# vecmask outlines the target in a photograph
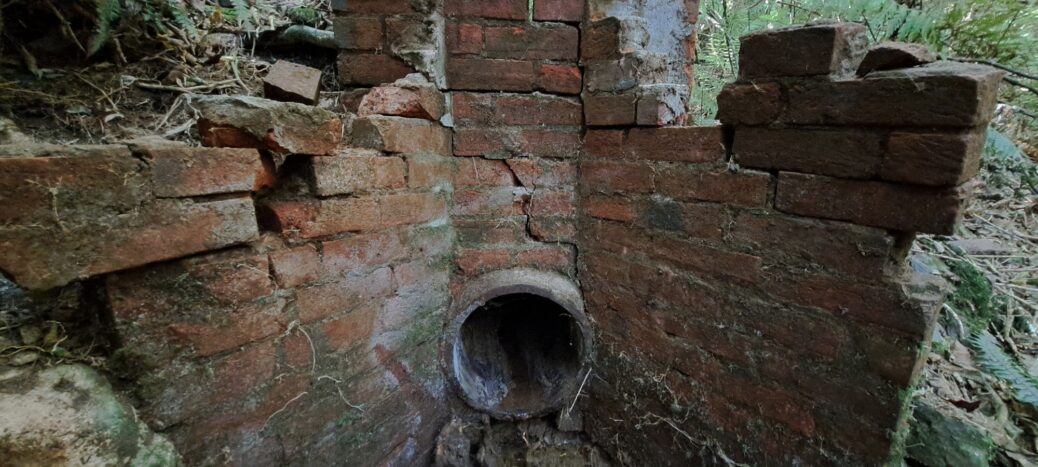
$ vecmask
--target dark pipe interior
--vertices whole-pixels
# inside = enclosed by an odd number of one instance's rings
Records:
[[[567,390],[577,378],[580,371],[583,341],[579,327],[567,310],[551,300],[533,294],[512,294],[496,297],[472,312],[462,325],[454,357],[458,379],[469,398],[494,411],[520,417],[559,407]]]

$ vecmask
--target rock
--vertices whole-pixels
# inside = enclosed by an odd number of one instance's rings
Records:
[[[93,369],[83,365],[63,365],[36,372],[30,368],[0,371],[0,414],[0,449],[4,465],[124,465],[181,466],[180,457],[175,448],[166,438],[151,431],[148,426],[138,420],[132,405],[118,397],[108,382]]]
[[[1004,246],[995,239],[979,238],[956,240],[948,243],[948,246],[962,253],[969,255],[1003,255],[1012,253],[1013,249]]]
[[[13,121],[4,117],[0,117],[0,144],[27,144],[32,143],[32,139],[23,133]]]
[[[287,102],[293,102],[311,105],[315,105],[319,102],[321,74],[321,70],[282,60],[278,60],[271,68],[267,76],[263,79],[264,87],[264,96],[270,99]]]
[[[419,81],[414,74],[407,78],[399,80],[392,85],[373,88],[361,101],[358,111],[358,116],[383,115],[416,118],[435,121],[444,115],[444,97],[442,93],[423,78]]]
[[[916,401],[913,416],[914,420],[907,444],[907,457],[929,466],[946,466],[977,467],[989,465],[989,460],[994,448],[994,442],[983,428],[957,416],[959,412],[947,402],[934,398],[925,398]]]
[[[936,57],[927,47],[918,44],[888,41],[875,45],[868,50],[857,71],[857,76],[865,76],[868,72],[913,67],[936,61]]]
[[[202,115],[198,126],[203,145],[213,147],[254,148],[267,150],[279,154],[332,155],[342,140],[342,121],[336,114],[316,107],[247,96],[195,96],[193,102]]]

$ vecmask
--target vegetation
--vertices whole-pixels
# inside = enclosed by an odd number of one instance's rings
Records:
[[[892,40],[923,43],[947,59],[984,61],[998,65],[1009,71],[1000,99],[1003,104],[997,124],[999,130],[1019,142],[1032,157],[1038,157],[1033,148],[1038,145],[1038,15],[1038,0],[844,0],[702,0],[699,27],[697,85],[692,100],[700,106],[694,110],[696,120],[710,121],[716,113],[715,97],[724,83],[735,79],[738,67],[738,38],[748,32],[822,20],[858,21],[868,28],[869,40],[873,42]]]

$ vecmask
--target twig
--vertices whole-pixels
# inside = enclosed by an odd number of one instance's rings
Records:
[[[1038,80],[1038,75],[1031,74],[1027,72],[1020,71],[991,60],[960,58],[951,58],[948,60],[967,63],[975,63],[988,65],[1027,79]]]
[[[588,378],[593,371],[593,369],[589,367],[588,371],[583,379],[573,400],[566,412],[567,415],[569,415],[577,402],[588,379]]]
[[[266,420],[261,430],[265,430],[270,421],[277,415],[287,409],[289,405],[308,394],[308,391],[304,391],[296,396],[290,400],[281,408],[270,415]]]
[[[76,78],[82,81],[94,89],[101,93],[103,99],[107,100],[110,105],[111,105],[114,112],[119,112],[119,108],[109,95],[109,93],[105,91],[85,78],[80,74],[75,74]]]
[[[45,0],[47,4],[55,15],[63,25],[63,30],[82,52],[86,55],[87,51],[86,48],[82,45],[69,22],[53,4],[50,0]]]
[[[1015,86],[1021,87],[1037,95],[1038,95],[1038,88],[1033,87],[1012,79],[1008,77],[1003,77],[1003,80]]]
[[[134,84],[143,89],[160,91],[179,92],[184,93],[215,89],[221,87],[231,85],[237,85],[236,80],[232,79],[229,79],[207,84],[189,87],[183,87],[146,83],[138,81]]]

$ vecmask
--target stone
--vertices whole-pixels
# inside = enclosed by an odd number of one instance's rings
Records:
[[[920,44],[888,41],[870,47],[857,70],[857,76],[864,76],[871,72],[903,68],[908,68],[930,63],[936,60],[936,55],[925,46]]]
[[[41,370],[30,368],[0,370],[0,390],[5,394],[0,400],[0,411],[5,414],[0,420],[0,450],[4,453],[4,464],[15,465],[143,465],[166,466],[182,465],[180,456],[172,443],[164,436],[153,432],[137,415],[131,403],[116,393],[108,381],[95,370],[84,365],[65,364]]]
[[[1003,245],[995,239],[983,238],[971,238],[952,241],[948,243],[949,247],[967,255],[1008,255],[1013,253],[1013,249]]]
[[[280,154],[332,155],[341,141],[343,125],[341,120],[336,114],[316,107],[247,96],[195,96],[192,102],[201,114],[198,126],[203,145],[213,147],[257,148]]]
[[[739,81],[746,81],[764,78],[813,76],[820,75],[838,77],[852,75],[864,55],[867,39],[865,26],[854,23],[823,23],[754,32],[741,38],[739,62]]]
[[[308,105],[316,105],[319,101],[321,77],[321,70],[297,64],[283,60],[279,60],[271,68],[267,75],[263,80],[264,86],[264,96],[269,99],[287,102],[295,102]]]
[[[930,397],[915,401],[913,415],[914,421],[907,443],[907,457],[915,460],[924,465],[951,465],[969,467],[987,467],[995,449],[995,444],[985,428],[963,418],[961,409],[954,408],[947,402]]]

